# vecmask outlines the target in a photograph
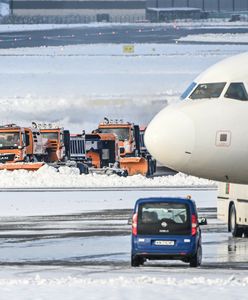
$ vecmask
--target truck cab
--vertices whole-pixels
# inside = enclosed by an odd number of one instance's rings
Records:
[[[18,126],[14,124],[8,124],[0,127],[0,162],[3,163],[28,162],[28,161],[39,160],[39,158],[44,156],[46,152],[44,146],[43,148],[42,140],[41,136],[38,130]]]
[[[69,150],[70,144],[69,146],[70,141],[68,139],[68,146],[66,142],[66,137],[69,136],[69,131],[67,135],[66,133],[68,132],[63,129],[64,128],[56,127],[52,128],[48,128],[48,126],[44,126],[46,127],[40,128],[40,132],[43,139],[43,143],[45,143],[47,149],[48,155],[48,162],[54,162],[61,161],[65,160],[68,155],[66,154]]]
[[[135,150],[137,150],[138,146],[135,136],[135,125],[131,123],[128,122],[124,123],[121,121],[106,121],[101,123],[100,123],[97,130],[99,133],[116,134],[118,138],[119,142],[119,146],[121,158],[122,157],[134,155]]]

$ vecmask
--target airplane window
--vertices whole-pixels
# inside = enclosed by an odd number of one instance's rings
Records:
[[[248,95],[246,91],[245,87],[243,83],[231,83],[224,97],[229,98],[240,100],[247,101],[248,99]]]
[[[218,98],[221,94],[226,84],[227,83],[221,82],[219,83],[207,83],[199,84],[197,87],[190,96],[189,98],[193,99],[194,100],[198,99],[211,98]]]
[[[185,99],[193,90],[197,84],[194,82],[193,81],[183,93],[181,96],[181,99]]]

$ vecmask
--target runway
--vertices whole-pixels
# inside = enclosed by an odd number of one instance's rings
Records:
[[[196,34],[201,34],[214,33],[218,34],[233,33],[247,33],[248,29],[246,26],[237,28],[229,28],[224,26],[217,28],[206,27],[200,28],[195,28],[190,26],[186,27],[162,25],[144,24],[146,25],[139,24],[135,25],[131,24],[117,25],[106,24],[105,26],[101,24],[97,26],[79,26],[75,28],[52,29],[46,30],[39,30],[15,32],[6,32],[0,33],[0,49],[24,47],[61,46],[69,45],[92,44],[121,44],[146,43],[170,44],[176,43],[179,38],[189,35]],[[230,44],[225,41],[224,44]]]
[[[195,200],[199,209],[199,215],[208,218],[208,225],[202,226],[203,238],[203,263],[202,268],[211,268],[242,269],[248,267],[247,259],[248,239],[233,239],[227,231],[227,226],[217,221],[216,198],[216,189],[196,188],[191,190],[186,188],[179,189],[174,187],[174,189],[170,188],[135,189],[123,189],[119,191],[115,189],[100,190],[50,191],[43,192],[37,191],[7,192],[1,191],[0,209],[1,213],[0,222],[0,264],[7,266],[94,266],[119,267],[130,268],[130,236],[131,228],[130,221],[134,204],[139,197],[184,196],[190,193]],[[184,267],[185,263],[167,262],[163,266],[179,266]],[[162,262],[148,262],[146,266],[153,265],[160,266]]]

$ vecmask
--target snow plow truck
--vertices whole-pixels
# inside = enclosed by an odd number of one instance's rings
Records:
[[[115,134],[118,138],[119,143],[120,159],[120,168],[127,171],[128,175],[133,175],[140,174],[146,176],[154,175],[153,174],[156,170],[156,162],[148,152],[145,147],[142,143],[142,136],[139,125],[135,125],[134,123],[124,122],[121,120],[117,120],[113,121],[108,119],[109,118],[104,118],[104,122],[100,123],[98,127],[95,131],[96,133],[105,134]]]
[[[31,128],[18,126],[14,124],[10,124],[0,127],[0,170],[10,170],[8,171],[21,170],[36,171],[41,168],[45,163],[59,169],[60,166],[76,167],[80,170],[80,174],[84,173],[88,174],[88,166],[81,162],[70,161],[70,133],[62,128],[56,127],[53,128],[50,124],[43,127],[33,122],[33,127]]]
[[[47,158],[47,152],[45,147],[39,130],[33,128],[21,127],[14,124],[9,124],[0,127],[0,170],[6,169],[11,170],[23,169],[33,171],[37,170],[44,165],[44,162]]]

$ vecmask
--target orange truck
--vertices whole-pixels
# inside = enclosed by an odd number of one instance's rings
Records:
[[[37,124],[33,122],[33,128],[21,127],[14,124],[11,124],[0,127],[0,170],[17,170],[22,169],[32,171],[36,171],[45,164],[48,164],[58,169],[60,166],[77,167],[81,173],[88,174],[88,167],[82,162],[74,161],[70,161],[70,133],[62,128],[56,127],[52,128],[51,124],[42,127],[41,124]]]
[[[53,126],[49,124],[42,127],[42,125],[37,125],[40,129],[41,136],[46,142],[46,147],[48,155],[47,160],[48,163],[55,167],[65,166],[72,167],[77,167],[81,174],[89,174],[88,167],[86,162],[85,149],[85,138],[80,135],[73,135],[71,136],[69,131],[62,128],[58,126]]]
[[[37,170],[44,164],[44,160],[46,160],[47,154],[46,148],[43,143],[39,130],[31,128],[23,127],[18,126],[14,124],[8,124],[0,127],[0,169],[14,170],[19,169],[33,170],[31,171]]]
[[[148,176],[152,175],[155,171],[156,167],[156,162],[147,151],[141,151],[141,134],[139,126],[132,123],[120,121],[118,120],[112,121],[106,118],[105,117],[104,122],[100,123],[96,132],[102,134],[114,134],[118,137],[118,141],[120,152],[120,168],[121,168],[127,171],[128,175],[143,174],[141,175]]]
[[[109,133],[98,133],[94,132],[94,133],[85,135],[86,158],[90,161],[90,165],[93,169],[90,170],[94,173],[106,174],[110,175],[111,174],[116,174],[120,176],[128,176],[127,172],[120,167],[120,154],[119,149],[118,138],[115,134]]]
[[[57,127],[55,128],[44,128],[40,129],[41,137],[42,135],[43,140],[47,140],[46,146],[48,154],[48,161],[51,162],[62,161],[66,160],[68,155],[67,153],[67,149],[66,145],[65,138],[68,135],[66,131],[62,128]]]

